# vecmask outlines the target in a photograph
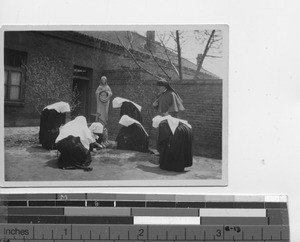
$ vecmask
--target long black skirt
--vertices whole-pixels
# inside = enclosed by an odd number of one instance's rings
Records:
[[[148,152],[149,138],[147,134],[145,132],[141,125],[135,123],[127,127],[123,126],[120,130],[118,135],[116,139],[117,145],[117,149],[129,150],[136,151],[144,152]]]
[[[185,168],[192,166],[193,159],[192,150],[192,146],[193,138],[191,129],[186,125],[180,122],[173,135],[166,119],[160,123],[159,128],[159,133],[157,145],[157,149],[160,154],[159,163],[161,169],[170,171],[183,172]]]
[[[124,116],[122,115],[127,115],[132,118],[136,120],[142,124],[142,116],[140,111],[139,110],[133,103],[125,101],[124,103],[123,101],[120,112],[120,117]]]
[[[60,153],[60,155],[58,159],[58,167],[62,169],[82,169],[87,170],[90,165],[92,160],[91,157],[90,151],[83,146],[81,142],[79,137],[75,137],[71,135],[61,140],[57,143],[57,148]]]
[[[43,145],[41,146],[46,149],[55,149],[55,141],[59,134],[59,129],[61,125],[65,123],[66,118],[66,114],[64,113],[60,113],[53,109],[47,110],[49,109],[44,109],[41,114],[40,121],[39,139],[39,143]]]

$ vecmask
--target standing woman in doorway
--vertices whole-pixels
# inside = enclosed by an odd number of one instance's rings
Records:
[[[96,92],[97,109],[96,112],[96,122],[100,122],[105,126],[106,126],[108,119],[108,112],[110,101],[111,95],[112,97],[112,92],[110,88],[107,83],[107,79],[106,76],[102,76],[100,80],[100,84],[97,89]]]

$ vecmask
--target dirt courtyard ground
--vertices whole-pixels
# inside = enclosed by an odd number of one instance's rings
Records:
[[[89,172],[81,170],[62,170],[57,167],[57,151],[50,151],[42,149],[38,142],[38,127],[25,127],[21,128],[5,128],[5,181],[60,181],[119,180],[180,180],[191,179],[195,180],[222,179],[222,161],[220,160],[194,156],[193,161],[193,166],[185,169],[185,172],[181,173],[165,171],[160,169],[158,164],[159,156],[153,154],[113,149],[105,149],[92,152],[92,164],[93,170]]]

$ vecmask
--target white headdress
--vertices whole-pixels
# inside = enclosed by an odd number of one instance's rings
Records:
[[[89,149],[89,145],[94,142],[96,140],[92,137],[91,132],[87,126],[86,118],[82,116],[78,116],[73,120],[64,125],[60,130],[59,136],[57,138],[55,142],[56,143],[57,143],[61,140],[71,135],[75,137],[80,137],[80,140],[83,146],[87,149]]]
[[[139,111],[141,111],[142,107],[139,105],[127,99],[119,97],[115,97],[117,98],[114,98],[112,103],[113,107],[114,108],[118,108],[122,106],[123,102],[130,102],[136,106]]]
[[[173,117],[169,115],[165,116],[160,116],[158,115],[152,119],[152,126],[156,129],[163,120],[167,120],[167,121],[172,132],[174,134],[177,127],[178,127],[179,123],[179,122],[183,123],[189,127],[190,128],[192,128],[188,121],[176,118]]]
[[[89,128],[92,133],[96,133],[100,134],[98,133],[103,133],[103,125],[99,122],[94,122],[94,124],[93,122]]]
[[[148,134],[144,128],[141,123],[136,120],[132,118],[127,115],[123,115],[120,120],[119,123],[122,125],[127,127],[133,124],[134,123],[136,123],[140,125],[148,137]]]
[[[58,102],[53,104],[52,104],[45,107],[44,109],[46,109],[46,108],[50,110],[50,109],[54,109],[58,112],[61,113],[70,112],[70,105],[68,103],[64,102]]]

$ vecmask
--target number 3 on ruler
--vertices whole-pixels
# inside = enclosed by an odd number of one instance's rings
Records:
[[[216,229],[216,235],[217,237],[221,237],[222,236],[222,232],[219,228],[217,231]]]

